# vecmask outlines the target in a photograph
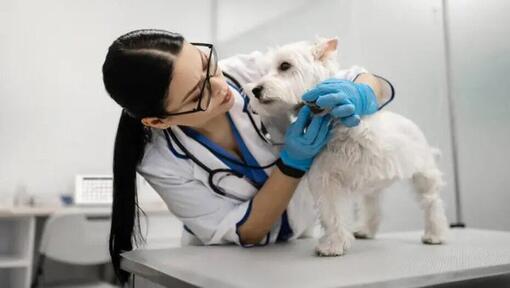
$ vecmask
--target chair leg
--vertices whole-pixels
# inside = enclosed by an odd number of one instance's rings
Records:
[[[41,254],[39,257],[38,263],[37,265],[36,274],[34,279],[31,285],[31,288],[38,288],[40,283],[38,282],[42,279],[43,275],[43,270],[45,259],[45,255]]]

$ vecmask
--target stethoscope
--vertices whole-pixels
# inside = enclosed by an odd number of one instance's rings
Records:
[[[266,142],[274,146],[279,146],[284,144],[282,143],[275,143],[270,140],[270,136],[267,130],[261,121],[261,129],[258,129],[252,114],[249,108],[249,104],[250,98],[245,94],[244,90],[238,81],[232,76],[225,72],[223,72],[223,75],[228,78],[232,82],[228,84],[230,84],[233,88],[237,90],[244,99],[244,103],[243,112],[246,112],[249,118],[252,125],[261,139]]]
[[[215,175],[221,173],[225,174],[222,177],[218,177],[218,183],[227,176],[231,176],[232,175],[245,180],[259,190],[260,185],[256,183],[241,173],[241,172],[226,168],[214,169],[210,168],[194,156],[179,140],[171,128],[166,128],[164,132],[168,147],[175,156],[184,159],[188,158],[208,173],[208,184],[214,192],[226,197],[229,197],[238,200],[243,201],[246,199],[242,199],[233,195],[228,195],[223,188],[218,186],[214,183]],[[261,139],[270,144],[275,145],[264,136],[267,132],[262,124],[261,129],[258,128],[248,106],[249,99],[243,91],[236,79],[226,73],[223,74],[236,85],[232,87],[234,88],[244,97],[245,103],[243,108],[243,112],[246,112],[254,128]],[[277,160],[266,165],[260,166],[255,166],[244,163],[230,157],[226,157],[225,155],[215,153],[210,147],[204,145],[209,151],[218,157],[242,167],[254,169],[266,169],[276,164]],[[171,140],[173,141],[184,154],[185,155],[180,154],[173,148]]]

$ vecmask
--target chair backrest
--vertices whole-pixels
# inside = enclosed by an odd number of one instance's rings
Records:
[[[45,224],[39,250],[41,254],[58,261],[74,264],[83,265],[93,265],[106,263],[110,260],[108,250],[108,242],[111,217],[98,215],[88,215],[82,212],[76,212],[62,211],[51,215]]]

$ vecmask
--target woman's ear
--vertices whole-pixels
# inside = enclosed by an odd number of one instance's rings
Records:
[[[158,129],[165,129],[169,128],[172,124],[173,121],[171,119],[167,118],[163,119],[155,117],[146,117],[141,119],[142,124],[146,126]]]

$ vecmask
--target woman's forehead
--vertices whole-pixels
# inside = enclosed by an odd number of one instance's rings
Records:
[[[202,72],[202,57],[199,50],[195,47],[187,42],[185,42],[182,49],[175,59],[171,82],[169,85],[169,96],[168,102],[170,106],[178,105],[188,92],[190,92],[196,84],[200,81]]]

